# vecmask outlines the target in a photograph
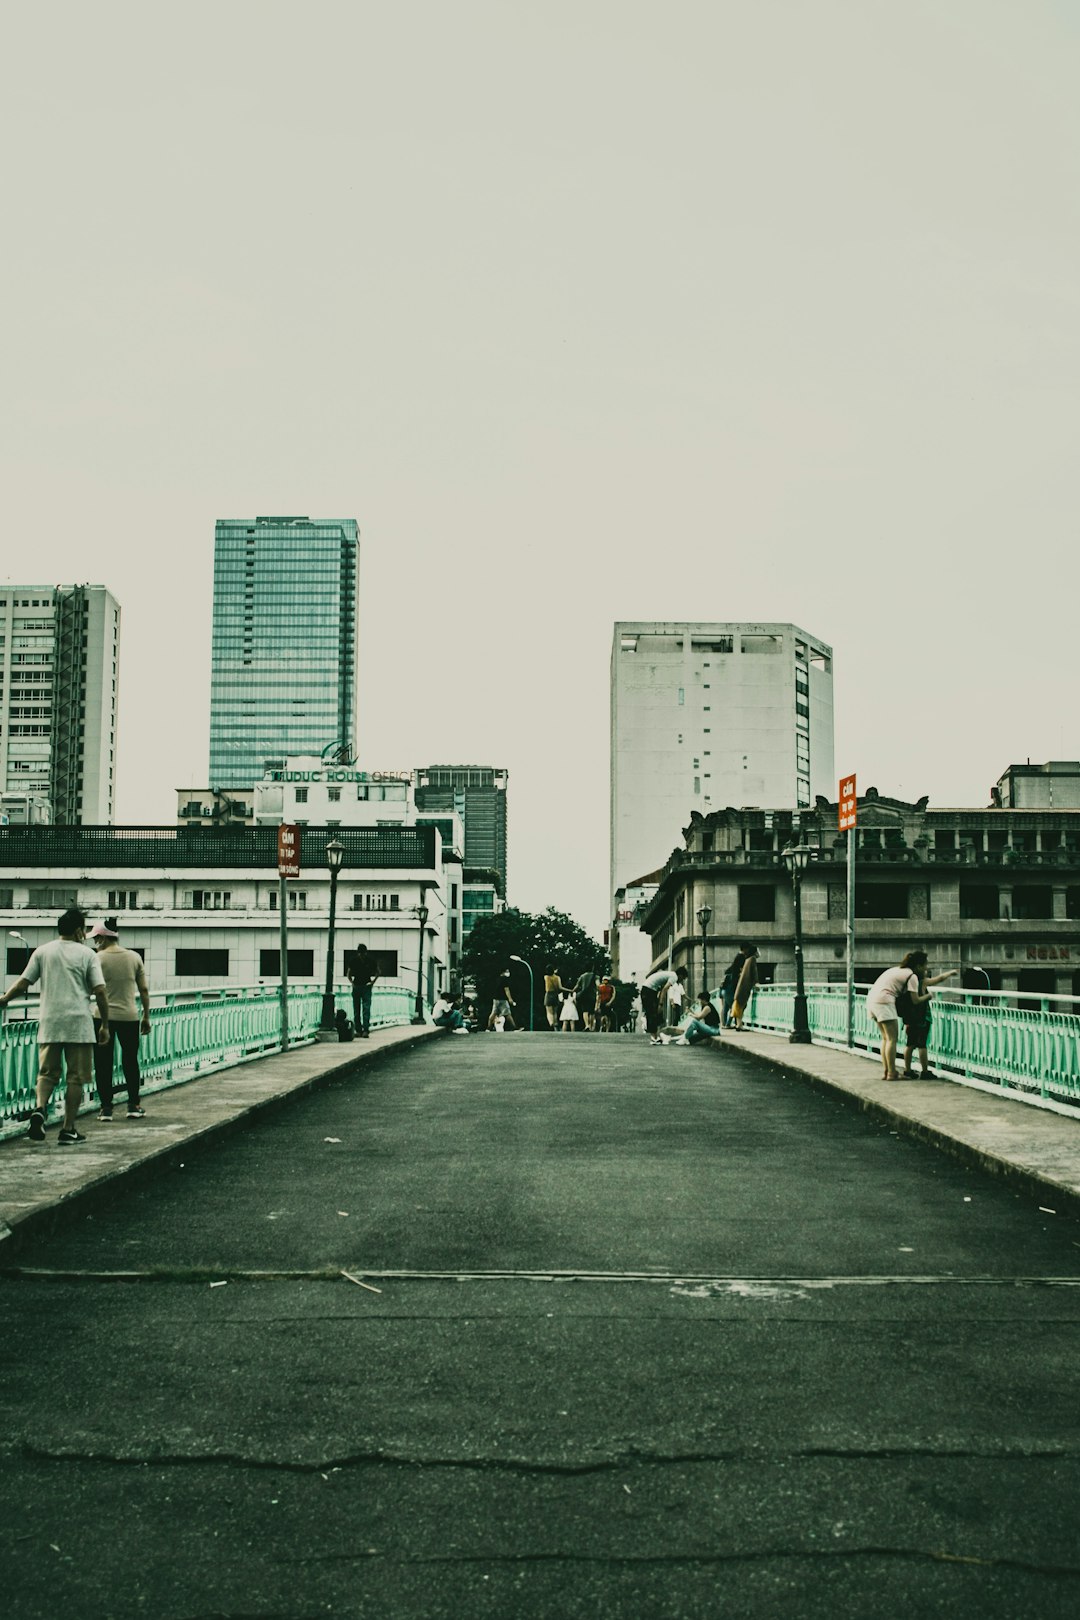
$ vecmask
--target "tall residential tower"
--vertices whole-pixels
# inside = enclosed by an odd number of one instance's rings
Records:
[[[611,895],[665,864],[695,809],[703,814],[726,807],[801,808],[834,791],[832,648],[792,624],[616,622],[611,659]]]
[[[109,825],[114,816],[120,609],[116,599],[101,585],[49,586],[0,586],[0,792],[5,802],[0,808],[14,820],[37,820],[36,807],[47,801],[52,822],[62,825]]]
[[[302,515],[217,521],[215,543],[210,736],[210,786],[242,787],[261,779],[267,759],[316,754],[334,746],[356,755],[356,695],[358,528],[355,519],[314,520]]]

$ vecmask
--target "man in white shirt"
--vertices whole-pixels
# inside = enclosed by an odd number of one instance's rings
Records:
[[[86,1140],[75,1127],[85,1085],[90,1083],[92,1052],[95,1036],[90,1007],[91,995],[96,1001],[100,1018],[97,1040],[110,1041],[107,1000],[102,972],[94,952],[85,945],[85,914],[72,907],[58,921],[59,938],[35,950],[22,974],[0,999],[2,1007],[35,982],[42,984],[38,1023],[39,1069],[36,1087],[36,1106],[30,1117],[28,1137],[31,1142],[43,1144],[49,1100],[66,1062],[67,1079],[64,1120],[58,1136],[58,1145],[75,1145]]]
[[[688,976],[687,968],[681,967],[675,971],[659,970],[648,976],[642,984],[640,992],[642,1009],[645,1016],[647,1033],[651,1044],[660,1044],[659,1031],[662,1011],[667,1003],[672,985],[678,984],[681,988]]]

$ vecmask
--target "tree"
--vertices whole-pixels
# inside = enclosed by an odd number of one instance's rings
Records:
[[[521,1015],[515,1021],[527,1028],[528,974],[511,956],[519,956],[532,967],[534,991],[533,1027],[543,1026],[543,976],[548,964],[553,964],[567,985],[588,969],[604,974],[610,970],[610,960],[602,945],[598,944],[567,914],[550,907],[538,916],[511,907],[496,915],[479,919],[471,932],[462,957],[462,973],[475,981],[482,1014],[489,1006],[503,974],[510,970],[512,991]]]

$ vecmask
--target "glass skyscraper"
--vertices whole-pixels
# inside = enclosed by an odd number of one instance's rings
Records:
[[[267,760],[302,754],[318,754],[335,745],[355,756],[358,530],[356,520],[319,520],[300,515],[217,521],[215,543],[210,739],[210,782],[215,787],[244,787],[261,778]]]

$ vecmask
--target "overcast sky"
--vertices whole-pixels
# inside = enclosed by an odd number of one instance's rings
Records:
[[[1080,756],[1076,682],[1080,379],[1080,8],[1068,0],[665,0],[545,0],[541,3],[95,0],[94,5],[4,4],[3,547],[0,574],[17,583],[105,582],[123,603],[118,819],[170,822],[178,785],[206,784],[213,520],[280,512],[356,517],[362,529],[360,763],[372,769],[469,760],[510,769],[510,899],[531,910],[555,903],[597,933],[607,921],[608,658],[616,618],[791,619],[835,646],[838,768],[887,793],[978,806],[1009,762]]]

